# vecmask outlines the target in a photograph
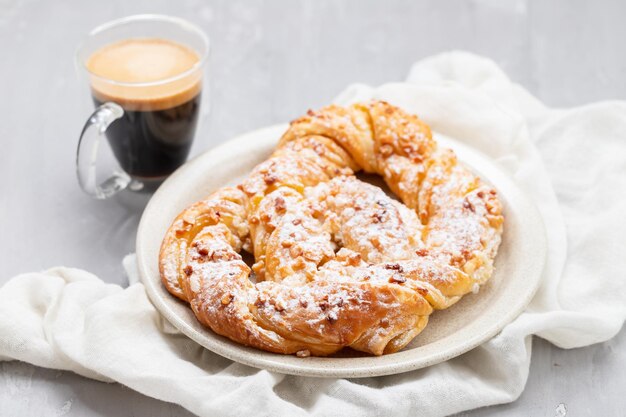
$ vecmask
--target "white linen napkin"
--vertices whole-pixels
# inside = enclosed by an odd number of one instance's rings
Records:
[[[567,110],[548,109],[519,86],[511,83],[493,62],[467,53],[453,52],[420,61],[411,70],[407,82],[372,88],[360,85],[349,87],[337,100],[340,104],[367,98],[382,98],[420,115],[434,130],[463,140],[493,158],[503,169],[509,172],[540,208],[548,232],[549,252],[541,288],[525,312],[493,339],[463,355],[429,368],[393,376],[350,380],[293,377],[255,369],[226,360],[202,348],[173,329],[154,309],[139,282],[125,288],[107,283],[87,272],[64,267],[17,276],[0,288],[0,360],[19,360],[50,368],[69,370],[87,377],[105,381],[117,381],[148,396],[176,403],[200,415],[276,415],[363,416],[408,415],[439,416],[483,406],[513,401],[520,395],[527,379],[533,333],[563,348],[579,347],[611,339],[620,329],[626,316],[626,220],[626,103],[605,102]],[[132,277],[137,276],[132,256],[124,262]]]

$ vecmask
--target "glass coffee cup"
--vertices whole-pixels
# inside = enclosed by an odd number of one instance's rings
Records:
[[[78,143],[76,163],[79,184],[87,194],[100,199],[107,198],[124,189],[137,190],[152,189],[186,161],[195,135],[201,108],[207,106],[206,70],[209,50],[208,38],[198,27],[182,19],[157,15],[138,15],[124,18],[102,25],[93,30],[77,51],[76,62],[79,73],[89,86],[90,100],[96,108],[85,124]]]

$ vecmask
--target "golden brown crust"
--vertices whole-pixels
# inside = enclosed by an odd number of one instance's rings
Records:
[[[272,156],[260,165],[236,188],[226,187],[180,213],[166,234],[160,253],[160,271],[165,286],[172,294],[188,302],[199,320],[216,332],[237,342],[269,351],[303,356],[331,354],[347,346],[376,355],[402,350],[425,326],[433,309],[445,309],[482,284],[492,275],[493,262],[500,240],[503,220],[496,192],[459,163],[451,150],[438,148],[427,125],[418,118],[384,102],[377,101],[344,107],[330,106],[293,121]],[[380,174],[403,203],[394,200],[377,187],[361,182],[352,175],[359,170]],[[253,254],[256,262],[252,267],[258,283],[250,282],[251,270],[237,253],[243,249]]]

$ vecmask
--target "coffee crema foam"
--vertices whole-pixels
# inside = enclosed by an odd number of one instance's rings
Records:
[[[87,60],[86,66],[91,75],[90,80],[93,96],[101,102],[112,101],[129,110],[147,111],[168,109],[187,102],[199,94],[201,89],[202,73],[200,68],[180,78],[169,81],[164,81],[190,71],[200,60],[197,53],[184,45],[168,40],[157,38],[137,38],[124,40],[107,45],[95,51]],[[153,83],[149,85],[132,85],[138,83]]]

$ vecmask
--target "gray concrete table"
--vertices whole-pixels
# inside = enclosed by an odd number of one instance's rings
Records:
[[[626,96],[626,57],[624,50],[626,4],[618,2],[552,1],[379,1],[183,1],[150,0],[64,1],[0,0],[0,193],[0,250],[3,272],[0,284],[16,274],[62,264],[84,268],[111,282],[126,285],[120,259],[134,249],[134,238],[141,210],[119,198],[104,202],[90,200],[77,187],[74,170],[74,155],[77,136],[88,111],[81,96],[86,93],[75,77],[72,54],[84,34],[97,24],[125,15],[148,12],[178,15],[198,23],[212,37],[212,114],[205,119],[193,149],[194,155],[241,132],[294,118],[308,109],[326,104],[350,82],[374,84],[403,79],[414,60],[448,49],[465,49],[493,57],[513,78],[551,106],[568,106]],[[521,399],[511,404],[463,413],[469,416],[556,416],[558,404],[565,403],[571,415],[626,415],[626,330],[614,339],[602,344],[567,352],[535,338],[529,381]],[[155,416],[190,415],[181,407],[151,399],[119,385],[96,382],[65,372],[43,369],[16,362],[0,363],[0,416]]]

